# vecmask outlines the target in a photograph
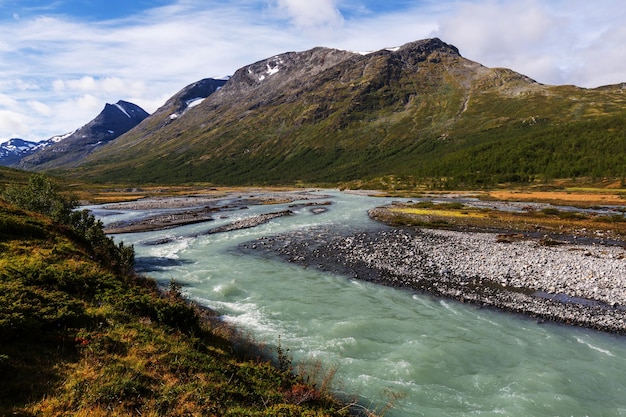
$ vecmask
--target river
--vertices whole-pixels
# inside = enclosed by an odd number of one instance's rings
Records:
[[[172,278],[181,284],[187,297],[216,310],[227,320],[262,343],[287,349],[296,364],[320,364],[327,370],[337,370],[331,385],[334,391],[380,413],[391,398],[395,398],[393,407],[385,416],[626,416],[626,338],[563,325],[539,323],[528,318],[369,283],[292,264],[264,254],[254,255],[239,249],[239,244],[265,236],[323,226],[363,229],[381,227],[367,217],[367,209],[387,203],[389,199],[359,196],[324,190],[324,201],[332,201],[325,212],[315,215],[310,207],[291,208],[295,215],[278,218],[253,228],[206,235],[208,229],[251,216],[289,209],[289,205],[258,205],[227,213],[227,218],[161,231],[119,235],[115,237],[135,246],[139,269],[166,285]],[[132,210],[117,210],[113,213],[90,207],[106,223],[144,215]]]

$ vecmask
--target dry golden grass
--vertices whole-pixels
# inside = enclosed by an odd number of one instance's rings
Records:
[[[453,230],[486,230],[510,233],[555,234],[594,238],[601,238],[619,240],[626,240],[626,219],[620,213],[612,216],[599,215],[588,212],[575,212],[554,210],[539,211],[531,210],[523,212],[502,211],[495,209],[480,209],[468,207],[448,208],[443,209],[435,205],[431,207],[412,207],[408,205],[397,204],[384,208],[375,210],[372,215],[376,219],[395,226],[407,226],[452,229]]]
[[[589,190],[568,191],[570,190],[556,191],[525,191],[503,190],[496,190],[487,192],[488,196],[497,200],[510,201],[545,202],[556,204],[561,204],[579,206],[608,205],[615,205],[626,206],[626,193],[619,193],[614,190],[600,189],[587,189]]]
[[[143,198],[156,197],[179,197],[197,195],[213,196],[217,197],[226,195],[230,193],[259,193],[260,191],[269,193],[273,192],[288,191],[292,191],[298,189],[293,187],[214,187],[207,185],[167,186],[142,186],[139,188],[132,188],[124,186],[109,186],[77,185],[73,190],[74,194],[82,201],[94,204],[101,204],[119,202],[135,201]]]
[[[474,210],[461,210],[439,209],[434,209],[406,207],[396,207],[389,210],[396,213],[436,217],[447,218],[484,218],[488,217],[486,213]]]

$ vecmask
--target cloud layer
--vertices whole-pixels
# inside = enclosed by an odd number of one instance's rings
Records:
[[[7,11],[0,24],[0,141],[15,137],[40,140],[76,129],[96,116],[106,103],[122,99],[133,102],[152,112],[183,87],[204,77],[229,75],[242,66],[282,52],[325,46],[362,51],[375,50],[435,36],[458,47],[464,56],[488,66],[507,67],[549,84],[573,84],[590,87],[626,81],[626,28],[626,10],[620,0],[605,0],[591,3],[580,0],[503,0],[389,1],[384,3],[368,0],[265,0],[236,0],[228,2],[209,0],[173,0],[171,4],[113,20],[82,19],[53,9],[25,15],[25,10]]]

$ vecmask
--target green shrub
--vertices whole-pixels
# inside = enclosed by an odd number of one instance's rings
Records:
[[[24,187],[12,185],[6,188],[2,196],[6,201],[26,210],[43,214],[60,223],[68,223],[71,212],[76,206],[78,201],[73,197],[67,197],[60,194],[58,186],[43,174],[34,174],[30,179],[28,185]]]
[[[32,338],[41,337],[42,333],[56,332],[69,327],[77,327],[89,324],[89,318],[85,311],[84,304],[63,292],[45,290],[35,287],[27,286],[18,281],[0,282],[0,340],[10,340],[17,336]]]
[[[86,210],[75,211],[77,200],[73,197],[67,197],[60,193],[59,187],[43,174],[34,174],[30,179],[27,186],[11,185],[1,194],[4,200],[22,209],[39,213],[45,215],[55,222],[68,226],[87,247],[91,254],[104,265],[108,265],[111,270],[125,274],[130,274],[134,266],[135,256],[133,247],[124,245],[123,242],[116,244],[111,237],[106,236],[102,222]],[[22,227],[13,220],[4,220],[0,219],[0,224],[6,223],[7,228],[0,232],[0,238],[3,234],[30,233],[35,233],[36,228]]]

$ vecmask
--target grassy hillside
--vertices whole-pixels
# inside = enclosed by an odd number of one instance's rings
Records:
[[[427,40],[406,45],[397,51],[381,51],[365,56],[320,48],[307,52],[286,54],[240,69],[222,89],[176,120],[170,120],[164,112],[145,120],[143,124],[93,155],[73,175],[104,181],[144,183],[168,183],[202,182],[227,185],[317,183],[336,183],[394,175],[410,178],[414,181],[433,181],[450,186],[478,186],[506,181],[526,181],[537,179],[606,176],[620,177],[624,175],[626,100],[623,85],[584,89],[571,86],[545,86],[507,69],[487,68],[461,57],[454,49],[438,40]],[[263,71],[275,65],[281,70],[268,77]]]
[[[256,358],[258,354],[235,348],[233,333],[208,313],[188,305],[181,297],[175,284],[163,295],[153,281],[139,277],[103,255],[115,250],[99,239],[96,229],[80,231],[78,227],[53,222],[47,217],[20,209],[0,199],[0,415],[41,416],[312,416],[338,416],[347,414],[346,410],[329,396],[323,384],[314,388],[289,372],[287,358],[282,354],[279,368]]]
[[[28,183],[29,178],[30,174],[25,171],[0,166],[0,189],[4,186],[10,184],[24,184]]]

